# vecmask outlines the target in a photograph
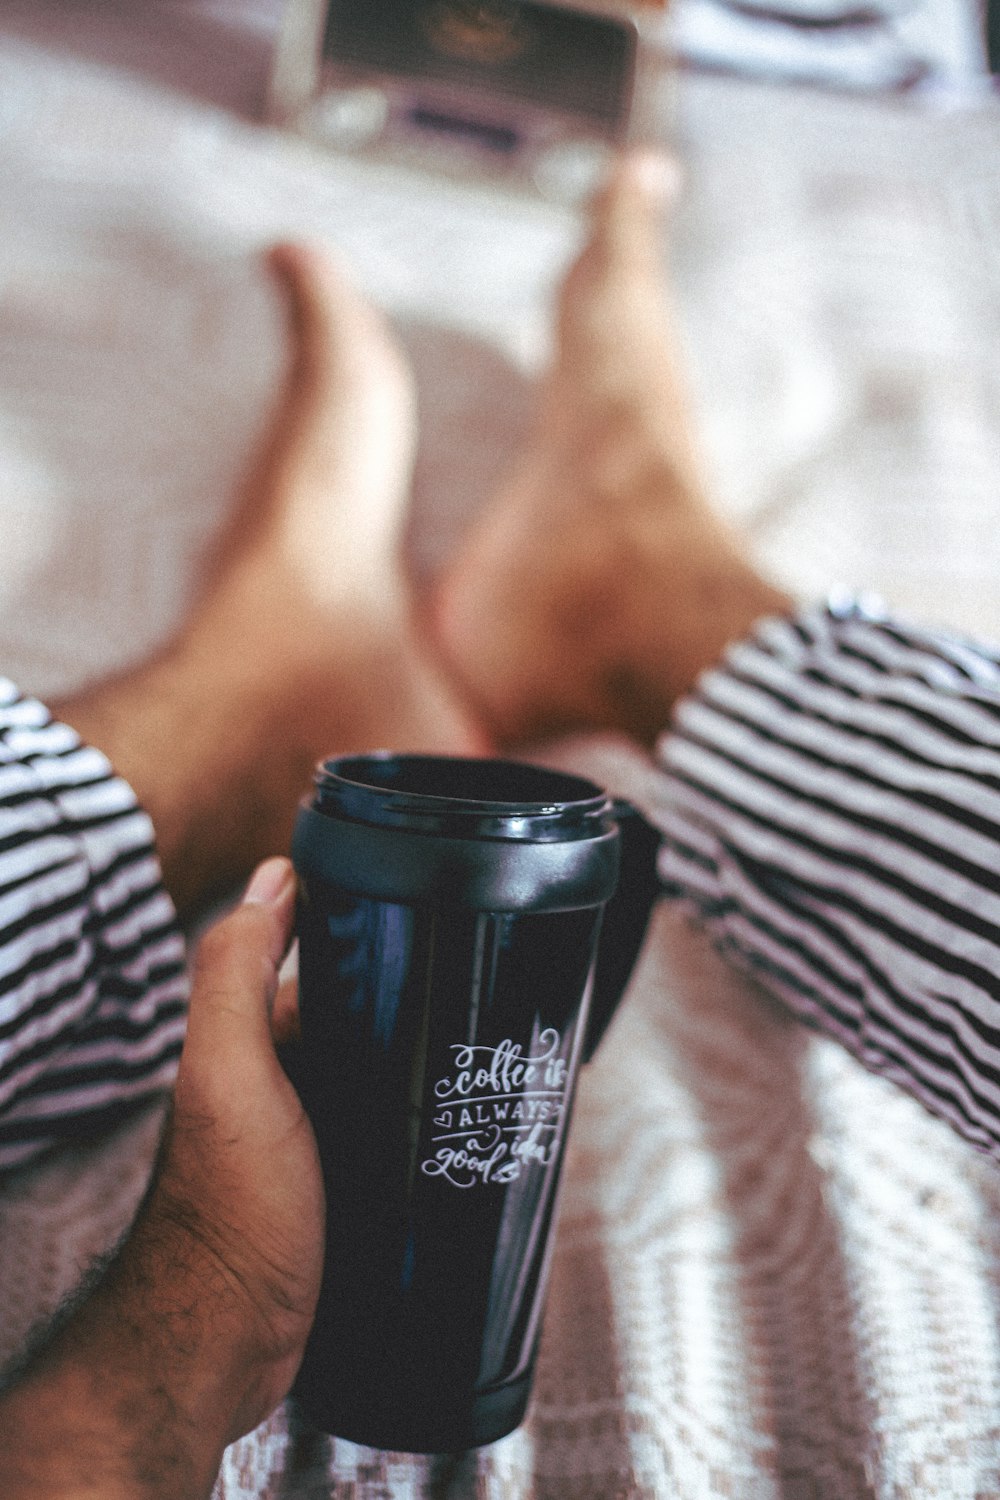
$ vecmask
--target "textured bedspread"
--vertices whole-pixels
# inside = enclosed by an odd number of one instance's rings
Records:
[[[733,976],[675,916],[661,912],[627,1004],[582,1083],[535,1399],[525,1428],[477,1456],[428,1460],[374,1453],[297,1428],[285,1409],[226,1453],[216,1497],[363,1500],[657,1500],[1000,1496],[1000,1174],[907,1099],[789,1021],[774,1003]],[[252,124],[267,41],[267,7],[252,10],[238,56],[207,5],[200,49],[180,24],[196,6],[150,6],[144,35],[123,6],[6,4],[0,26],[0,665],[29,689],[48,694],[144,654],[178,619],[275,392],[284,360],[280,311],[253,253],[280,233],[330,237],[401,325],[417,364],[426,422],[411,550],[419,572],[433,569],[467,506],[485,495],[524,421],[528,382],[546,348],[545,298],[577,234],[572,218],[533,204],[507,210],[500,250],[488,197],[325,160]],[[764,559],[805,596],[839,583],[879,590],[907,612],[1000,636],[1000,108],[930,112],[715,79],[681,83],[674,131],[691,179],[675,234],[675,270],[710,468],[725,509],[746,522]],[[0,1354],[6,1357],[128,1222],[146,1180],[159,1122],[151,1115],[111,1142],[63,1158],[0,1192]],[[643,801],[656,798],[652,768],[622,746],[578,745],[575,760]]]

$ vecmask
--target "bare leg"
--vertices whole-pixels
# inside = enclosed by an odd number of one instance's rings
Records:
[[[648,743],[666,726],[671,703],[761,615],[790,610],[788,598],[757,575],[737,541],[715,517],[705,501],[665,292],[657,221],[670,165],[644,156],[626,160],[594,205],[590,238],[564,283],[559,303],[557,358],[544,384],[534,437],[505,487],[471,530],[443,579],[434,606],[434,629],[445,661],[500,740],[509,742],[578,727],[616,728]]]
[[[414,444],[414,414],[409,372],[383,321],[351,289],[322,253],[286,245],[272,252],[271,263],[289,298],[294,346],[293,366],[268,445],[250,477],[245,503],[219,552],[199,606],[177,640],[155,662],[54,707],[59,715],[107,753],[153,817],[166,882],[181,909],[190,909],[242,876],[258,858],[287,848],[298,797],[308,786],[313,765],[322,755],[383,747],[458,753],[482,747],[482,736],[416,637],[399,554]]]

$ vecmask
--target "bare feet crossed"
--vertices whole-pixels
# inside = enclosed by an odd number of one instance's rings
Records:
[[[589,239],[566,279],[559,299],[556,359],[541,389],[537,423],[527,449],[492,504],[475,520],[440,582],[432,609],[433,629],[444,661],[500,742],[510,743],[578,727],[620,730],[648,743],[666,726],[671,704],[720,653],[764,614],[789,611],[791,602],[756,573],[738,542],[710,511],[704,497],[664,282],[659,229],[660,208],[675,194],[677,174],[668,160],[638,154],[625,160],[593,205]]]
[[[287,849],[298,797],[308,786],[314,761],[326,754],[378,748],[463,753],[485,748],[484,736],[417,635],[400,556],[415,440],[414,401],[408,369],[385,323],[353,290],[324,251],[283,244],[272,251],[268,261],[289,306],[292,364],[267,443],[249,472],[244,500],[219,546],[195,610],[177,638],[151,663],[56,706],[57,713],[109,756],[152,815],[167,886],[183,911],[241,878],[262,856]]]

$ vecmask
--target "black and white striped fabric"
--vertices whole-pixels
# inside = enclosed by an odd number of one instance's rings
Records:
[[[690,905],[726,954],[749,969],[799,1015],[842,1042],[867,1066],[899,1083],[976,1145],[1000,1160],[1000,656],[965,641],[900,625],[861,605],[845,603],[789,621],[767,620],[686,698],[658,752],[666,772],[661,871],[669,892]]]
[[[43,706],[0,678],[0,1170],[22,1165],[52,1144],[110,1127],[136,1104],[169,1086],[175,1074],[185,1023],[187,987],[184,946],[154,852],[152,826],[130,790],[99,751],[82,745],[72,730],[53,721]]]
[[[689,907],[727,955],[756,975],[800,1016],[839,1040],[866,1065],[903,1086],[975,1144],[1000,1159],[1000,656],[972,643],[896,623],[851,602],[789,620],[767,620],[683,701],[658,753],[664,770],[660,870],[667,894]],[[156,863],[150,822],[105,758],[0,679],[0,1169],[20,1165],[54,1142],[110,1125],[136,1102],[169,1086],[176,1070],[187,1008],[184,946]]]

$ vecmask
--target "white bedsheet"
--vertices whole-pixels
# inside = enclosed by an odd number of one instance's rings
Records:
[[[284,1411],[227,1452],[216,1495],[385,1500],[611,1500],[615,1498],[1000,1496],[1000,1176],[913,1104],[789,1021],[663,913],[627,1006],[581,1089],[536,1398],[526,1428],[475,1458],[427,1461],[375,1454],[292,1430]],[[547,347],[546,300],[578,232],[571,217],[529,203],[503,217],[486,196],[322,158],[255,125],[273,12],[260,0],[234,29],[231,6],[89,4],[34,5],[12,0],[0,18],[0,665],[27,688],[49,695],[143,655],[177,622],[276,389],[284,357],[280,308],[256,261],[257,248],[284,234],[328,237],[342,248],[364,286],[400,319],[417,361],[426,421],[412,550],[419,570],[434,567],[465,507],[483,497],[524,422],[528,379]],[[709,465],[723,507],[746,523],[764,561],[807,597],[838,583],[881,591],[907,612],[1000,637],[1000,111],[918,114],[897,105],[688,77],[679,87],[675,134],[690,175],[672,253]],[[157,1121],[148,1118],[107,1146],[67,1157],[9,1190],[0,1203],[0,1352],[7,1354],[129,1219],[147,1174]],[[648,766],[618,746],[576,752],[640,799]]]

